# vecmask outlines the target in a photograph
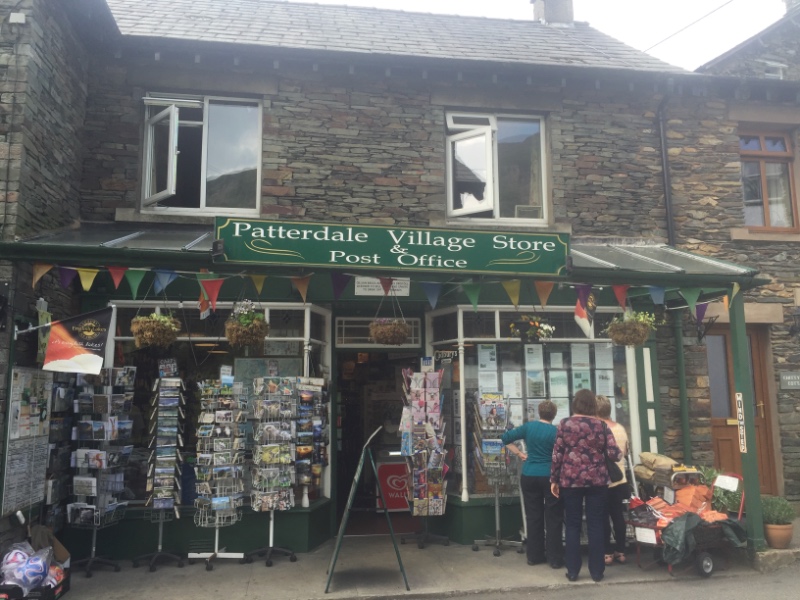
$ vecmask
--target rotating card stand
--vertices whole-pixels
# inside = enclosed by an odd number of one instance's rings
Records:
[[[416,541],[418,549],[424,549],[426,544],[432,542],[442,543],[445,546],[449,546],[450,541],[448,536],[431,533],[429,530],[428,522],[429,516],[422,516],[422,529],[410,535],[401,536],[400,540],[401,544],[405,544],[407,539],[414,538]]]
[[[96,555],[97,543],[97,531],[117,524],[123,519],[126,509],[126,505],[121,505],[110,511],[102,509],[95,509],[93,522],[89,523],[71,523],[71,526],[80,529],[92,529],[92,535],[91,550],[90,557],[71,562],[71,567],[74,569],[84,568],[86,577],[92,577],[93,569],[97,567],[111,567],[115,572],[119,572],[121,568],[118,562],[107,558],[99,557]]]
[[[158,536],[157,551],[139,556],[133,559],[133,567],[137,568],[141,562],[149,561],[149,572],[155,572],[157,563],[161,562],[170,561],[176,562],[178,568],[184,568],[184,563],[182,557],[172,553],[163,552],[163,526],[165,522],[172,521],[174,517],[173,512],[165,509],[160,509],[156,510],[146,510],[143,517],[153,523],[158,523]]]

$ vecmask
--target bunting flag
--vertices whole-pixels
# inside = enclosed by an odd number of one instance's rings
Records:
[[[204,289],[201,289],[200,295],[198,299],[198,309],[200,314],[199,317],[201,321],[209,317],[211,313],[211,305],[207,297]]]
[[[87,292],[91,289],[93,282],[97,275],[100,269],[88,268],[79,268],[76,269],[79,276],[83,291]]]
[[[554,282],[544,281],[535,281],[534,284],[539,300],[539,302],[542,308],[546,307],[549,297],[554,287]]]
[[[380,277],[378,278],[385,295],[387,295],[390,293],[393,283],[394,279],[386,277]]]
[[[308,275],[303,277],[294,277],[290,278],[292,283],[295,288],[300,294],[305,305],[306,299],[308,287],[311,279],[312,275]]]
[[[726,295],[722,298],[723,305],[725,312],[728,312],[730,308],[730,302],[729,297],[730,296]]]
[[[435,309],[442,289],[442,284],[433,282],[421,282],[420,285],[425,293],[431,307],[431,309]]]
[[[689,308],[692,313],[696,313],[695,312],[696,303],[702,291],[701,288],[693,287],[689,288],[681,288],[678,293],[685,299]]]
[[[334,299],[334,300],[338,300],[352,278],[351,276],[343,273],[333,272],[331,274],[331,281]]]
[[[648,286],[650,296],[652,300],[655,305],[661,305],[665,304],[665,288],[658,286]]]
[[[211,305],[212,310],[216,312],[216,304],[220,289],[225,280],[226,279],[205,279],[200,282],[201,286],[206,293]]]
[[[128,283],[131,290],[132,297],[135,301],[137,299],[138,289],[146,273],[146,270],[136,270],[134,269],[126,271],[125,278]]]
[[[737,294],[740,290],[740,284],[736,282],[734,282],[732,286],[732,289],[730,295],[730,300],[732,300]]]
[[[589,296],[591,293],[592,288],[592,284],[576,284],[575,289],[578,297],[578,301],[584,309],[585,307],[586,309]]]
[[[256,290],[258,298],[260,297],[266,277],[265,275],[254,275],[250,274],[249,277],[253,284]]]
[[[477,311],[479,296],[480,292],[481,284],[472,282],[473,283],[466,283],[462,284],[462,288],[465,293],[470,301],[472,305],[474,310]]]
[[[52,264],[36,263],[33,266],[33,272],[32,287],[36,288],[35,287],[39,280],[54,267]]]
[[[99,374],[103,366],[106,346],[109,335],[114,309],[110,307],[56,322],[51,323],[50,333],[42,369],[46,371],[77,373]]]
[[[708,307],[708,303],[701,304],[697,304],[695,311],[696,322],[699,328],[700,328]]]
[[[115,286],[115,289],[118,289],[123,277],[128,269],[127,267],[106,267],[108,270],[111,276]]]
[[[587,297],[585,306],[581,304],[580,298],[577,300],[575,308],[574,317],[576,323],[587,338],[594,339],[594,331],[593,322],[596,309],[596,302],[594,294],[590,292]]]
[[[173,282],[178,276],[176,272],[172,270],[158,269],[154,269],[155,276],[154,285],[154,293],[158,294],[165,290],[167,286]]]
[[[78,273],[75,269],[67,267],[59,267],[59,278],[61,286],[65,288],[69,287],[72,282]]]
[[[519,305],[520,291],[520,285],[521,283],[519,279],[512,279],[514,280],[503,281],[502,284],[508,296],[514,307],[518,309]]]
[[[627,305],[627,292],[630,286],[631,285],[625,284],[621,284],[619,285],[612,285],[612,288],[619,305],[624,311]]]

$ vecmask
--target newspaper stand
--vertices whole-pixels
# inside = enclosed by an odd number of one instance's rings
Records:
[[[502,435],[506,430],[507,420],[507,414],[504,409],[501,415],[499,410],[489,418],[482,418],[483,408],[480,404],[486,396],[479,398],[479,406],[476,412],[476,429],[475,433],[476,455],[493,490],[494,502],[495,531],[493,536],[488,536],[482,539],[474,540],[472,551],[478,551],[481,545],[486,546],[494,546],[493,555],[499,557],[503,547],[516,547],[518,553],[524,552],[523,541],[514,541],[502,538],[500,513],[501,497],[515,495],[518,489],[519,473],[517,467],[517,461],[512,461],[510,456],[500,439]]]
[[[120,572],[120,564],[116,561],[96,556],[97,538],[97,531],[112,526],[117,525],[124,517],[127,505],[123,504],[117,506],[111,510],[101,509],[95,509],[93,522],[89,523],[71,523],[71,526],[80,529],[91,529],[92,533],[91,552],[88,558],[78,560],[71,563],[72,569],[77,569],[81,567],[85,568],[85,574],[87,578],[92,577],[92,571],[95,566],[104,566],[111,567],[116,572]]]

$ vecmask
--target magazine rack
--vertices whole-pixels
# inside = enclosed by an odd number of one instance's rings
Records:
[[[428,522],[429,516],[421,516],[422,522],[422,529],[409,536],[402,536],[400,540],[401,544],[406,544],[406,537],[412,537],[416,539],[417,547],[420,549],[424,549],[425,545],[430,542],[436,542],[441,543],[445,546],[449,546],[450,541],[448,536],[436,534],[430,532]]]
[[[165,509],[159,509],[155,510],[146,510],[143,517],[153,523],[158,523],[158,540],[156,552],[145,554],[137,557],[133,559],[133,567],[137,568],[141,562],[149,561],[149,571],[152,572],[156,571],[156,564],[160,561],[176,561],[177,567],[182,568],[184,565],[183,559],[179,556],[174,554],[163,552],[163,529],[164,523],[173,520],[173,511]]]
[[[119,572],[121,568],[118,562],[110,559],[99,557],[96,554],[97,542],[97,531],[104,528],[118,524],[124,516],[126,509],[126,505],[120,505],[110,511],[106,511],[102,512],[98,509],[95,510],[95,515],[93,521],[89,523],[71,523],[72,527],[92,530],[92,537],[90,557],[71,562],[72,569],[77,569],[83,567],[87,578],[92,577],[92,572],[94,567],[99,566],[111,567],[115,572]]]

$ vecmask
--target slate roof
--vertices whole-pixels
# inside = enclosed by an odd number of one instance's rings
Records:
[[[552,27],[533,21],[469,17],[330,5],[292,3],[270,0],[106,0],[122,36],[160,38],[246,45],[286,49],[351,53],[366,55],[482,61],[511,64],[601,68],[683,74],[687,71],[654,58],[594,29],[583,23],[576,23],[574,27]]]

